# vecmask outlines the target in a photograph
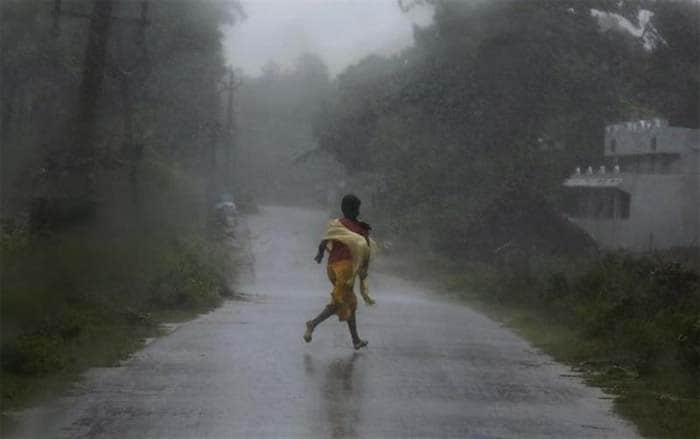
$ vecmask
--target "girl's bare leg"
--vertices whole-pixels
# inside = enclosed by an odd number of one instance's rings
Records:
[[[318,325],[336,313],[336,306],[329,303],[319,315],[312,320],[306,322],[306,331],[303,337],[307,343],[311,341],[312,337],[312,333],[316,326]]]
[[[367,345],[367,341],[360,338],[357,332],[356,316],[354,311],[347,322],[349,328],[353,343],[354,349],[359,349]]]

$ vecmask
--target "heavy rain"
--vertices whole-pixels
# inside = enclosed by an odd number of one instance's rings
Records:
[[[12,438],[700,438],[700,0],[0,0],[0,436]]]

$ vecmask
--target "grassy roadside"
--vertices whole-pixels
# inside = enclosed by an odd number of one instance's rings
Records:
[[[459,272],[445,275],[450,294],[504,323],[556,359],[580,371],[589,383],[602,388],[613,395],[616,408],[622,415],[635,422],[643,436],[663,438],[700,438],[700,288],[697,271],[661,256],[606,255],[597,259],[575,263],[560,261],[532,262],[527,272],[506,271],[483,265],[463,266]]]
[[[119,234],[105,234],[104,230],[96,227],[81,227],[48,236],[31,236],[23,231],[4,228],[0,238],[2,285],[1,298],[0,377],[3,412],[29,406],[62,392],[88,368],[112,366],[142,346],[147,338],[163,334],[162,323],[187,320],[218,305],[233,294],[226,279],[233,269],[230,250],[223,239],[207,239],[203,230],[182,228],[170,229],[161,226],[157,228],[135,228]],[[8,417],[2,416],[2,432],[12,428]]]

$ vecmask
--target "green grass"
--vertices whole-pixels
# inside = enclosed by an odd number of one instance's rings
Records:
[[[230,268],[228,250],[215,241],[207,239],[195,229],[133,229],[126,233],[110,234],[101,229],[85,227],[46,236],[30,236],[19,230],[3,233],[0,240],[2,283],[1,293],[0,378],[3,411],[22,408],[62,392],[88,368],[112,366],[142,346],[145,338],[159,335],[161,323],[188,319],[217,305],[230,293],[224,279]]]
[[[581,261],[577,264],[549,261],[545,264],[535,263],[529,273],[515,273],[483,265],[465,266],[459,275],[453,275],[447,283],[450,294],[502,322],[548,354],[580,371],[589,383],[602,388],[613,395],[616,408],[622,415],[635,422],[643,436],[661,438],[700,438],[700,291],[697,274],[694,270],[660,257],[635,257],[624,255],[609,255],[592,261]]]

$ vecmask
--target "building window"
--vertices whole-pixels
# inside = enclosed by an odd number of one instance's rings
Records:
[[[573,188],[565,199],[563,207],[565,212],[573,218],[596,220],[629,219],[630,214],[630,194],[623,191],[617,188],[580,188]]]
[[[679,172],[678,165],[680,158],[680,154],[663,154],[663,162],[662,173],[674,173]]]
[[[630,194],[621,190],[617,190],[616,197],[616,207],[617,213],[616,217],[624,219],[629,219],[630,213]]]
[[[655,159],[655,154],[648,154],[646,155],[639,156],[639,173],[649,174],[654,173]]]
[[[610,151],[614,153],[616,150],[616,140],[614,137],[610,142]]]
[[[656,151],[657,149],[657,140],[656,136],[653,136],[651,140],[651,151]]]

